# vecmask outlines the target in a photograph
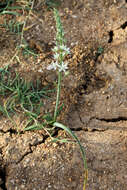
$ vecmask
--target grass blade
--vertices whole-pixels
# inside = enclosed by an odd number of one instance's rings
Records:
[[[64,130],[72,136],[77,142],[80,148],[80,152],[81,151],[84,164],[85,174],[84,184],[83,189],[84,190],[86,189],[86,185],[88,176],[88,172],[86,158],[85,152],[78,138],[77,137],[69,128],[62,124],[57,122],[55,122],[54,121],[53,126],[60,128]]]
[[[35,130],[41,130],[45,127],[41,124],[42,125],[38,125],[34,124],[36,125],[32,125],[25,128],[24,131]]]
[[[14,16],[18,16],[22,15],[16,12],[10,11],[2,11],[4,12],[0,13],[0,15],[7,14],[16,15]]]

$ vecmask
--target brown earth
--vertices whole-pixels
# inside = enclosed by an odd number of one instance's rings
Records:
[[[68,46],[71,48],[71,55],[68,56],[69,68],[70,74],[63,79],[61,100],[65,105],[64,110],[58,119],[73,130],[80,140],[85,148],[88,166],[88,177],[87,190],[127,190],[127,86],[127,0],[98,0],[97,2],[93,0],[61,0],[61,4],[59,10],[63,25]],[[49,139],[41,132],[23,132],[21,128],[22,124],[20,117],[16,119],[18,123],[18,128],[22,131],[20,135],[15,131],[9,119],[0,115],[0,190],[81,190],[83,187],[84,174],[83,163],[79,148],[76,144],[51,143]],[[11,68],[15,70],[28,80],[35,80],[37,77],[43,84],[53,83],[57,78],[56,73],[46,70],[47,65],[52,61],[52,48],[55,42],[55,23],[52,11],[47,9],[44,1],[36,0],[34,6],[33,13],[28,20],[28,26],[34,25],[24,33],[24,38],[29,44],[39,55],[36,60],[32,56],[24,57],[21,50],[18,55],[19,60],[12,59],[16,51],[16,46],[20,44],[20,37],[0,27],[0,67],[2,68],[10,64]],[[45,102],[45,109],[54,109],[54,104],[49,102]],[[12,16],[2,15],[0,19],[0,24],[6,18],[11,20]],[[65,133],[59,129],[58,136],[66,137]],[[52,101],[55,102],[55,93]],[[16,19],[25,19],[19,17]]]

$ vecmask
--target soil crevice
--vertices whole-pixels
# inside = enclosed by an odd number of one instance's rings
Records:
[[[5,167],[1,169],[0,170],[0,183],[1,181],[0,185],[0,189],[5,190],[7,190],[6,185],[6,167]]]
[[[116,123],[117,122],[123,121],[127,121],[127,118],[125,117],[120,117],[116,118],[112,118],[108,119],[104,118],[93,118],[100,121],[104,121],[109,123],[110,122]]]

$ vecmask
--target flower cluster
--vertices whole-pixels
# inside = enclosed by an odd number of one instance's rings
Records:
[[[53,50],[54,53],[55,51],[54,58],[55,62],[54,60],[47,68],[49,70],[58,70],[60,72],[66,72],[66,71],[68,68],[68,63],[64,63],[63,61],[65,56],[69,54],[70,54],[70,52],[69,47],[68,49],[65,45],[61,45],[59,46],[55,46]]]
[[[47,68],[49,70],[57,70],[57,68],[59,72],[63,72],[61,71],[65,72],[66,72],[67,68],[68,70],[68,65],[67,67],[68,63],[61,62],[63,63],[60,64],[62,65],[58,64],[57,60],[56,62],[52,62]]]
[[[56,22],[56,31],[57,29],[56,38],[56,45],[52,50],[54,53],[54,60],[56,60],[52,62],[47,68],[49,70],[56,70],[60,73],[63,72],[65,73],[68,68],[68,63],[64,63],[64,59],[66,55],[70,54],[70,52],[69,48],[68,48],[63,44],[65,44],[64,33],[62,26],[62,25],[59,14],[57,10],[58,9],[54,9],[54,15]]]

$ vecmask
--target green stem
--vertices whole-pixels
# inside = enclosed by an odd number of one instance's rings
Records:
[[[62,72],[58,72],[58,78],[57,91],[56,104],[54,114],[54,122],[55,120],[56,122],[58,109],[60,97],[61,85],[62,76]]]

